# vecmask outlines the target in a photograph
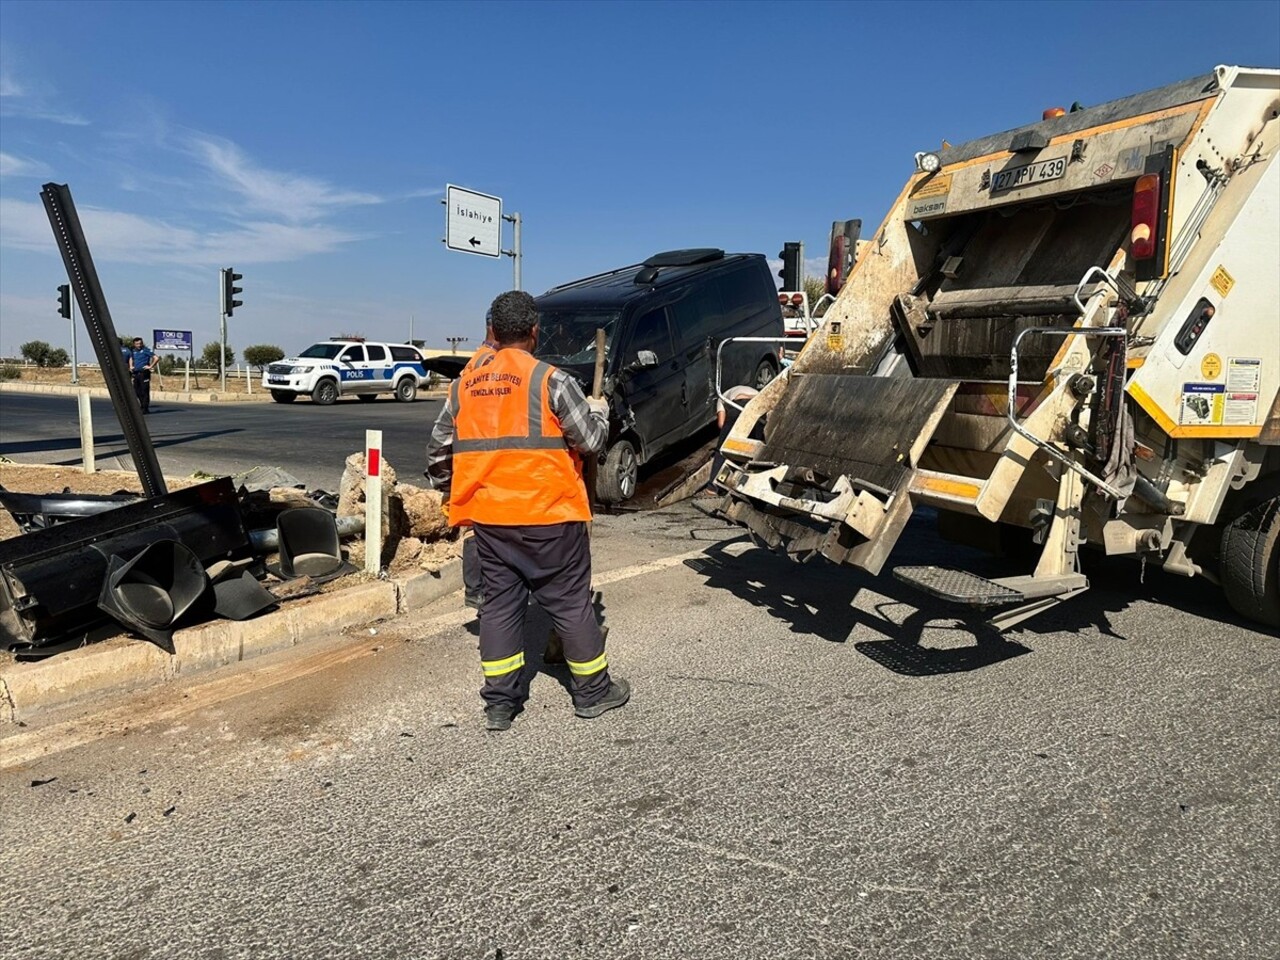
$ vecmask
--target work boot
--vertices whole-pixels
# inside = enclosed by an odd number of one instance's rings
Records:
[[[598,701],[588,706],[579,706],[575,708],[575,715],[581,718],[592,719],[600,716],[609,710],[620,707],[628,702],[631,692],[629,682],[620,678],[612,681],[606,694]]]
[[[486,718],[486,731],[505,731],[511,727],[513,719],[521,710],[520,705],[513,703],[498,703],[489,705],[484,708]]]

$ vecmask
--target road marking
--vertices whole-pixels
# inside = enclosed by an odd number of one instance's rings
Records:
[[[337,649],[326,649],[302,656],[293,655],[287,661],[253,668],[186,688],[172,687],[171,691],[182,690],[184,697],[179,701],[140,711],[136,702],[0,739],[0,770],[10,769],[120,733],[167,722],[252,692],[260,692],[334,667],[371,653],[373,646],[382,647],[381,642],[369,643],[365,636],[357,642],[346,641]],[[596,588],[671,568],[704,554],[705,547],[681,554],[645,562],[601,573],[592,580]],[[471,610],[462,609],[437,616],[417,626],[422,635],[432,635],[450,627],[460,626],[474,616]]]

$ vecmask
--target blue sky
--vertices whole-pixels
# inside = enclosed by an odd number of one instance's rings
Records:
[[[821,273],[831,220],[860,216],[869,236],[912,170],[913,152],[1021,125],[1050,105],[1093,104],[1210,71],[1218,62],[1280,67],[1280,2],[742,3],[148,3],[0,0],[0,353],[34,337],[69,346],[69,325],[56,315],[56,286],[67,281],[38,194],[46,180],[70,184],[117,328],[127,334],[162,327],[194,330],[197,346],[217,339],[219,267],[243,272],[244,305],[230,321],[230,344],[276,343],[290,353],[338,331],[405,340],[412,314],[416,336],[442,347],[445,335],[476,336],[487,302],[511,284],[511,263],[446,251],[441,196],[447,182],[499,196],[524,218],[524,286],[532,292],[676,247],[715,246],[776,256],[785,240],[804,240],[812,272]]]

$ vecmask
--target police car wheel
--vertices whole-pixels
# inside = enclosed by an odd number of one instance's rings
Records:
[[[395,398],[401,402],[412,402],[416,397],[417,389],[417,385],[415,381],[412,377],[405,377],[396,384],[394,390]]]
[[[635,494],[638,480],[638,461],[635,448],[629,441],[620,440],[611,447],[599,469],[596,485],[596,497],[600,503],[618,503],[628,500]]]
[[[337,401],[339,394],[337,383],[331,379],[323,379],[314,388],[312,392],[312,399],[316,404],[323,405],[332,405]]]
[[[291,403],[296,399],[297,394],[292,392],[286,391],[272,390],[271,395],[273,400],[278,403]]]

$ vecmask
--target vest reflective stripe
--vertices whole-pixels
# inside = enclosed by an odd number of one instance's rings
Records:
[[[568,447],[559,422],[550,407],[549,382],[556,368],[516,348],[501,349],[458,379],[450,399],[459,405],[454,414],[453,479],[449,509],[450,524],[541,525],[590,520],[591,516],[578,457]]]
[[[593,660],[582,662],[566,661],[571,673],[575,676],[586,676],[597,673],[607,667],[606,655],[602,654]]]
[[[482,670],[485,677],[493,677],[502,676],[520,669],[525,665],[524,652],[503,659],[488,661],[481,661]]]
[[[454,453],[506,450],[568,449],[563,437],[504,437],[500,438],[471,440],[455,440],[453,446]]]

